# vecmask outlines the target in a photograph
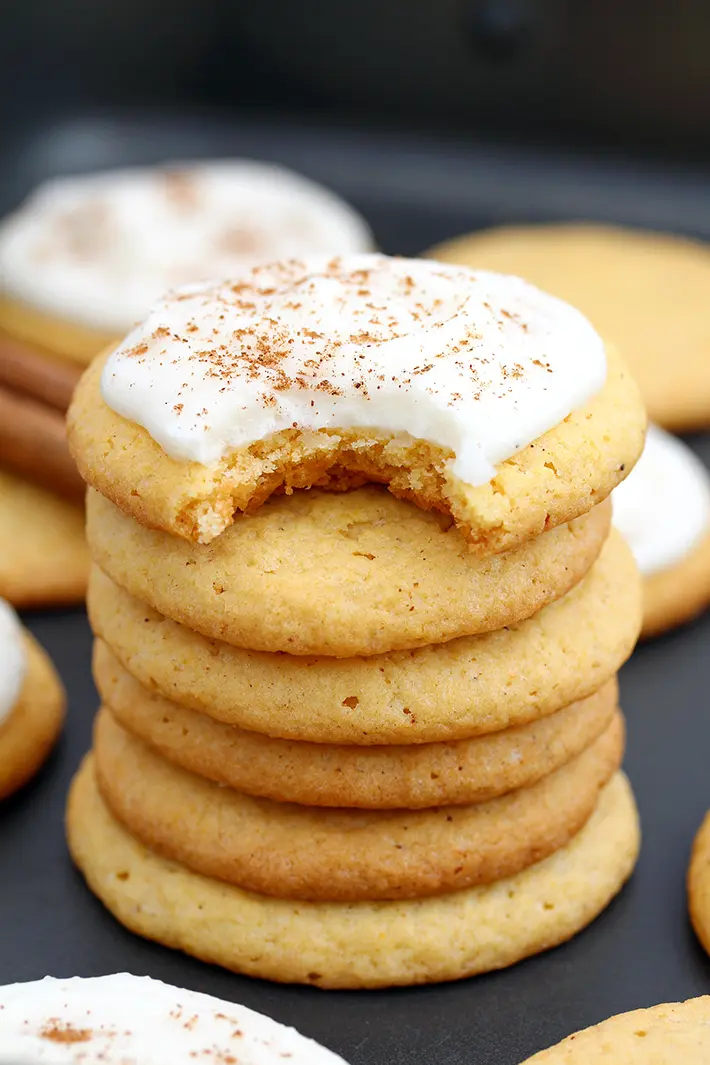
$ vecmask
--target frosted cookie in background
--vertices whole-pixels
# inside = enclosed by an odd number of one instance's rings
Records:
[[[345,1065],[342,1058],[300,1033],[246,1007],[143,977],[123,973],[102,977],[43,980],[0,987],[0,1065],[130,1065],[194,1065],[195,1061],[252,1065]]]
[[[167,291],[190,282],[229,275],[247,265],[284,258],[365,251],[373,248],[373,236],[362,217],[339,197],[313,181],[275,165],[244,159],[166,165],[57,178],[42,185],[0,225],[0,346],[4,337],[50,354],[87,364],[100,350],[117,341],[147,314],[153,302]]]
[[[63,689],[49,658],[32,636],[23,627],[9,604],[0,598],[0,799],[5,798],[32,778],[47,758],[58,737],[63,722],[65,701]]]
[[[673,235],[602,225],[572,223],[494,228],[463,236],[432,249],[428,255],[441,261],[518,275],[577,307],[586,315],[605,340],[619,348],[640,387],[650,419],[668,430],[681,431],[710,427],[710,321],[707,311],[707,294],[710,287],[710,246]]]
[[[710,473],[686,444],[652,424],[648,430],[645,448],[641,458],[628,478],[612,493],[613,522],[628,542],[644,579],[644,620],[642,637],[650,637],[679,625],[697,615],[710,604]]]

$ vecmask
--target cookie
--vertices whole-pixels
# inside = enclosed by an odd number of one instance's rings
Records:
[[[332,192],[280,166],[248,160],[223,160],[173,164],[56,178],[39,187],[0,227],[0,329],[29,345],[85,364],[110,343],[115,343],[148,313],[152,302],[176,286],[204,278],[227,275],[246,264],[317,252],[369,251],[374,241],[365,220]]]
[[[121,725],[169,761],[193,773],[251,795],[310,806],[409,809],[483,802],[519,788],[527,787],[566,764],[598,738],[611,721],[617,706],[617,685],[614,679],[588,698],[530,724],[468,740],[404,746],[337,746],[275,739],[222,723],[171,702],[141,686],[125,669],[103,641],[95,641],[94,674],[101,698]]]
[[[618,714],[599,739],[565,766],[530,787],[481,804],[414,811],[371,811],[311,808],[250,797],[177,768],[123,729],[105,708],[95,721],[94,752],[97,778],[104,801],[130,832],[153,850],[207,876],[277,898],[337,901],[404,899],[437,895],[511,876],[565,845],[592,814],[601,789],[619,767],[623,752],[623,720]]]
[[[511,554],[480,559],[470,553],[461,536],[444,521],[393,498],[380,488],[372,486],[339,495],[307,491],[271,501],[252,516],[243,516],[213,544],[193,545],[164,533],[143,527],[93,490],[87,496],[87,534],[95,561],[123,587],[169,616],[213,637],[260,650],[345,657],[438,643],[460,636],[499,629],[529,616],[573,587],[596,560],[609,528],[606,503],[568,526],[557,527]]]
[[[192,1065],[197,1060],[236,1065],[282,1065],[285,1059],[292,1065],[346,1065],[341,1058],[298,1032],[244,1006],[148,978],[120,973],[94,978],[46,979],[0,987],[0,1055],[5,1062],[60,1063],[64,1065],[126,1065],[130,1061]]]
[[[352,477],[385,483],[394,494],[451,515],[473,549],[482,555],[508,550],[588,511],[620,482],[641,453],[645,416],[638,391],[618,355],[609,352],[579,312],[516,279],[382,256],[355,256],[277,264],[240,275],[229,282],[188,289],[166,297],[122,344],[88,370],[77,388],[68,419],[70,445],[84,480],[143,524],[201,543],[209,543],[233,523],[235,512],[255,508],[275,491],[352,482]]]
[[[631,547],[644,580],[644,619],[642,636],[650,637],[688,620],[702,611],[710,602],[710,475],[704,465],[684,443],[655,426],[650,425],[643,454],[628,480],[616,489],[613,496],[614,522]]]
[[[703,244],[675,236],[602,226],[573,224],[492,229],[464,237],[432,250],[428,254],[445,262],[518,274],[579,308],[607,341],[616,345],[628,361],[633,376],[639,384],[651,419],[670,429],[687,430],[710,425],[710,327],[707,322],[706,296],[710,282],[710,250]]]
[[[81,509],[28,482],[0,469],[0,595],[18,608],[26,608],[74,603],[83,600],[86,590],[90,561],[84,533],[84,516]]]
[[[710,954],[710,813],[705,818],[694,840],[687,879],[688,900],[690,917],[695,931],[704,949]]]
[[[599,1024],[573,1034],[559,1044],[527,1059],[524,1065],[623,1065],[703,1065],[710,1059],[710,996],[704,996],[677,1003],[670,1003],[617,1015]]]
[[[597,809],[580,833],[549,858],[507,880],[430,899],[375,903],[314,903],[271,899],[190,872],[187,868],[157,856],[134,839],[110,814],[96,787],[92,761],[88,757],[71,788],[67,817],[68,840],[73,857],[92,889],[119,921],[136,933],[236,971],[281,982],[302,983],[331,988],[372,988],[453,980],[506,966],[567,940],[593,920],[615,896],[631,873],[638,854],[639,832],[636,808],[626,777],[617,773],[601,794]]]
[[[0,599],[0,799],[7,797],[28,782],[42,766],[55,744],[63,723],[65,703],[63,688],[48,656],[30,634],[20,626],[19,620]]]
[[[202,636],[161,616],[120,590],[95,570],[88,597],[91,625],[129,672],[145,687],[175,702],[229,724],[279,738],[338,744],[415,744],[464,739],[532,722],[594,693],[612,678],[632,651],[641,623],[641,582],[630,552],[619,533],[612,534],[591,572],[569,593],[528,620],[502,630],[409,651],[361,658],[337,659],[250,652]],[[144,570],[154,567],[154,590],[169,588],[157,553]]]

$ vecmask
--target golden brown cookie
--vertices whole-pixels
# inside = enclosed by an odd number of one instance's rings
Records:
[[[49,606],[81,601],[85,597],[90,561],[84,530],[84,516],[81,509],[38,487],[0,469],[0,595],[18,608]]]
[[[609,529],[610,517],[606,503],[569,525],[559,527],[510,554],[477,559],[450,523],[395,499],[378,487],[371,486],[339,495],[314,491],[272,500],[253,515],[242,517],[214,543],[202,547],[142,526],[92,490],[87,498],[87,533],[95,561],[121,585],[176,620],[228,642],[265,651],[346,656],[413,647],[500,628],[525,618],[565,593],[579,581],[598,556]]]
[[[19,699],[10,713],[0,724],[0,799],[5,798],[28,782],[40,769],[57,741],[64,720],[65,698],[61,683],[48,656],[31,635],[25,631],[24,640],[27,658],[27,669]]]
[[[592,694],[613,677],[634,647],[641,623],[641,585],[629,550],[618,533],[613,533],[589,575],[566,596],[524,622],[499,631],[406,652],[351,659],[315,658],[244,651],[199,635],[169,620],[122,592],[102,575],[94,574],[88,602],[92,626],[136,680],[170,700],[229,724],[285,739],[341,744],[412,744],[462,739],[532,722]],[[161,580],[158,556],[155,589]]]
[[[102,640],[95,641],[94,674],[101,698],[122,726],[173,763],[189,771],[251,795],[312,806],[411,809],[482,802],[533,783],[567,763],[598,738],[611,721],[617,706],[617,684],[615,678],[590,697],[531,724],[458,742],[400,746],[342,746],[279,740],[223,723],[169,701],[139,685]]]
[[[676,1003],[665,1004],[614,1016],[599,1024],[573,1034],[560,1043],[529,1058],[523,1065],[706,1065],[710,1058],[710,995]]]
[[[105,708],[98,714],[93,741],[97,778],[105,802],[130,832],[153,850],[205,875],[274,897],[331,901],[403,899],[441,894],[511,876],[565,845],[590,817],[600,790],[618,768],[623,754],[623,719],[618,714],[599,739],[573,760],[538,783],[483,804],[445,807],[420,811],[371,811],[311,808],[250,797],[176,768],[123,729]]]
[[[710,534],[684,559],[674,567],[643,577],[643,626],[641,636],[645,639],[656,636],[691,620],[706,609],[710,603]]]
[[[332,472],[337,483],[343,472],[386,483],[394,494],[412,498],[419,506],[449,512],[474,550],[483,555],[512,549],[552,527],[574,519],[605,499],[631,468],[641,453],[646,420],[638,390],[619,357],[610,351],[606,387],[585,406],[571,413],[562,423],[500,465],[493,481],[475,488],[461,483],[448,471],[452,454],[417,440],[410,444],[385,433],[353,430],[301,434],[296,428],[230,455],[213,467],[171,459],[143,428],[120,417],[104,403],[99,389],[104,359],[97,359],[82,377],[68,415],[68,440],[82,476],[89,484],[144,525],[166,531],[197,543],[209,543],[233,523],[235,512],[255,507],[276,491],[327,483]]]
[[[710,953],[710,812],[705,817],[694,840],[687,878],[687,884],[689,911],[692,924],[697,935],[706,952]]]
[[[577,584],[597,557],[608,531],[606,504],[513,553],[477,561],[456,533],[418,509],[392,499],[380,490],[370,487],[337,496],[313,491],[268,503],[254,516],[245,516],[213,544],[199,547],[140,525],[92,490],[87,496],[87,534],[95,562],[121,586],[174,619],[204,633],[245,648],[345,657],[414,647],[498,629],[527,617]]]
[[[305,983],[328,988],[372,988],[453,980],[501,968],[567,940],[592,921],[606,907],[631,874],[639,849],[639,829],[635,804],[626,778],[619,772],[602,791],[596,811],[578,835],[549,858],[504,881],[430,899],[375,903],[314,903],[274,899],[211,880],[156,855],[132,838],[109,813],[96,786],[92,761],[88,757],[72,786],[66,818],[71,853],[91,888],[120,922],[136,933],[236,971],[281,982]]]
[[[632,373],[639,384],[651,419],[666,427],[682,431],[710,425],[710,329],[706,307],[710,276],[710,249],[703,244],[676,236],[604,226],[572,224],[491,229],[464,237],[432,249],[428,254],[443,261],[516,274],[578,307],[588,317],[606,341],[617,346],[628,362]]]

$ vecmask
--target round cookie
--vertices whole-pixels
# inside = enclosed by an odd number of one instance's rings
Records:
[[[110,814],[99,794],[90,757],[79,771],[70,793],[67,817],[68,838],[72,856],[92,889],[119,921],[138,934],[239,972],[280,982],[305,983],[328,988],[372,988],[454,980],[506,966],[565,941],[591,922],[610,902],[633,871],[640,843],[636,807],[626,777],[617,773],[602,792],[596,811],[578,835],[551,857],[507,880],[432,899],[376,903],[307,903],[267,898],[199,875],[152,853],[129,835]]]
[[[710,425],[710,331],[706,310],[707,291],[710,286],[710,251],[705,245],[676,236],[604,226],[571,224],[497,228],[463,237],[431,250],[428,254],[439,261],[518,274],[579,308],[592,322],[605,340],[618,346],[639,385],[651,419],[670,429],[687,430]]]
[[[275,739],[220,722],[172,702],[142,687],[125,669],[102,640],[95,641],[94,675],[101,698],[121,725],[169,761],[193,773],[245,793],[278,801],[314,806],[383,809],[413,809],[483,802],[522,787],[527,787],[566,764],[598,738],[611,721],[617,707],[618,688],[615,678],[588,698],[530,724],[468,740],[404,746],[339,746]]]
[[[130,734],[104,709],[98,715],[94,735],[94,756],[97,778],[104,801],[131,833],[156,852],[177,861],[202,874],[277,898],[335,901],[357,901],[417,898],[447,893],[511,876],[564,846],[592,815],[600,790],[618,768],[623,754],[623,719],[618,714],[599,739],[577,757],[536,784],[482,804],[415,811],[367,811],[339,809],[317,809],[253,798],[189,773],[170,764]]]
[[[253,515],[243,516],[212,545],[195,545],[141,525],[93,490],[87,495],[87,535],[95,562],[121,586],[170,617],[212,637],[257,650],[342,657],[373,654],[443,642],[459,636],[497,630],[529,616],[573,587],[594,563],[607,536],[609,517],[605,504],[567,526],[558,527],[509,554],[481,559],[470,553],[461,535],[445,521],[398,500],[376,486],[339,494],[305,492],[272,500]]]
[[[27,1063],[54,1065],[194,1065],[195,1060],[211,1061],[216,1065],[282,1065],[286,1059],[290,1065],[345,1065],[344,1060],[298,1032],[243,1006],[191,990],[175,987],[150,978],[120,973],[94,978],[46,979],[0,987],[0,1059],[8,1065]]]
[[[32,347],[84,363],[129,331],[165,291],[200,278],[228,275],[245,264],[319,252],[368,251],[374,244],[368,225],[355,210],[329,190],[285,168],[272,164],[239,159],[170,164],[56,178],[40,186],[0,226],[0,330]]]
[[[0,719],[0,799],[6,798],[32,779],[46,760],[57,740],[64,720],[65,698],[61,683],[48,656],[28,632],[23,631],[21,636],[24,660],[24,676],[20,679],[18,695],[7,715]],[[8,667],[3,656],[3,666]]]
[[[644,453],[630,476],[613,494],[614,522],[631,547],[643,577],[644,591],[644,618],[642,636],[650,637],[688,620],[702,611],[710,602],[710,473],[686,444],[655,426],[649,426]]]
[[[340,744],[415,744],[464,739],[521,725],[555,712],[596,692],[613,677],[632,651],[639,632],[641,617],[641,582],[630,551],[618,533],[613,533],[589,574],[564,597],[524,622],[495,632],[404,652],[352,659],[314,658],[245,651],[204,637],[167,619],[124,593],[94,570],[88,600],[92,626],[129,672],[146,688],[225,723],[283,739]]]
[[[236,510],[252,509],[276,491],[323,485],[338,487],[353,480],[383,481],[395,495],[410,498],[421,507],[450,513],[473,550],[482,555],[509,550],[555,526],[574,519],[605,499],[631,468],[641,452],[646,418],[637,388],[617,353],[608,351],[606,384],[597,395],[496,467],[487,483],[470,486],[451,473],[453,453],[409,436],[376,430],[326,430],[304,433],[297,428],[284,430],[268,444],[256,444],[211,466],[171,458],[143,427],[122,417],[106,405],[100,391],[106,359],[97,359],[80,380],[68,416],[68,441],[81,475],[89,484],[143,524],[200,543],[210,543],[233,523]]]
[[[624,1065],[704,1065],[710,1058],[710,996],[704,996],[677,1003],[665,1004],[614,1016],[599,1024],[573,1034],[559,1044],[527,1059],[523,1065]]]
[[[18,608],[27,608],[68,604],[81,601],[85,597],[90,563],[84,530],[84,515],[79,508],[28,482],[0,469],[0,595]]]
[[[710,954],[710,814],[707,813],[694,840],[687,879],[688,900],[690,917],[694,929],[704,949]]]

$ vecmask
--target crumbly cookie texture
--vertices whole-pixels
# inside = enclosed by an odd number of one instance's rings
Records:
[[[0,469],[0,595],[19,609],[79,602],[85,597],[90,563],[84,528],[84,517],[81,509],[28,482]]]
[[[573,1034],[559,1044],[527,1059],[524,1065],[630,1065],[705,1065],[710,1058],[710,996],[704,996],[679,1003],[669,1003],[614,1016],[599,1024]]]
[[[646,639],[659,635],[694,619],[710,605],[710,534],[680,563],[666,570],[647,576],[643,579],[643,625],[641,637]]]
[[[646,420],[639,392],[620,358],[610,350],[606,385],[592,400],[498,466],[492,480],[473,488],[451,473],[452,451],[428,443],[373,429],[325,429],[307,433],[288,428],[265,440],[233,451],[211,467],[170,458],[145,429],[113,412],[101,398],[100,385],[105,359],[97,359],[82,377],[68,415],[68,435],[71,449],[86,482],[146,526],[164,530],[195,543],[210,543],[232,524],[237,512],[255,509],[275,492],[318,486],[338,488],[368,481],[382,481],[393,494],[452,516],[473,551],[484,555],[509,550],[557,525],[568,522],[602,501],[632,468],[642,450]]]
[[[618,533],[613,533],[594,568],[572,591],[531,618],[502,630],[405,652],[343,659],[250,652],[201,636],[185,626],[169,621],[95,573],[88,598],[91,624],[129,672],[146,687],[179,704],[229,724],[284,739],[341,744],[415,744],[464,739],[531,722],[594,693],[614,676],[633,649],[641,625],[641,582],[629,550]]]
[[[98,784],[106,804],[132,834],[158,853],[181,862],[195,871],[259,893],[280,898],[332,901],[357,901],[417,898],[447,893],[511,876],[564,846],[592,815],[600,790],[620,766],[624,742],[623,720],[619,715],[586,751],[536,784],[482,804],[411,811],[326,810],[253,798],[176,768],[123,729],[105,709],[96,720],[94,754]]]
[[[27,670],[19,698],[13,709],[0,725],[0,800],[17,790],[33,777],[47,759],[57,740],[64,720],[65,698],[63,688],[49,657],[29,633],[25,632],[24,637],[27,659]]]
[[[314,491],[272,501],[252,516],[243,516],[214,543],[202,547],[142,526],[95,492],[88,492],[87,534],[95,561],[120,584],[167,615],[218,638],[253,649],[343,657],[405,649],[503,628],[531,615],[575,586],[597,558],[609,529],[608,503],[508,554],[481,559],[469,553],[461,536],[449,523],[392,498],[380,488],[370,486],[340,496]]]
[[[703,428],[710,424],[710,331],[706,311],[707,290],[710,285],[710,250],[706,245],[676,236],[603,226],[575,225],[503,227],[465,236],[431,250],[428,254],[441,261],[519,274],[582,310],[606,340],[618,346],[639,385],[651,419],[668,428],[683,431]]]
[[[310,806],[349,807],[368,809],[413,809],[482,802],[532,784],[569,762],[601,735],[615,714],[618,696],[616,680],[609,681],[598,692],[539,721],[468,740],[404,746],[350,746],[282,740],[222,723],[170,701],[137,683],[103,641],[97,639],[94,655],[94,675],[102,700],[121,725],[169,761],[193,773],[251,795]]]
[[[268,898],[195,874],[179,864],[160,858],[130,836],[110,814],[98,791],[90,757],[77,775],[70,794],[67,821],[70,850],[89,885],[119,921],[138,934],[239,972],[282,982],[301,983],[330,988],[372,988],[452,980],[503,967],[565,941],[591,922],[608,904],[632,872],[638,854],[639,828],[633,796],[624,774],[616,774],[601,794],[597,809],[581,832],[551,857],[506,880],[432,899],[371,903],[314,903]]]

